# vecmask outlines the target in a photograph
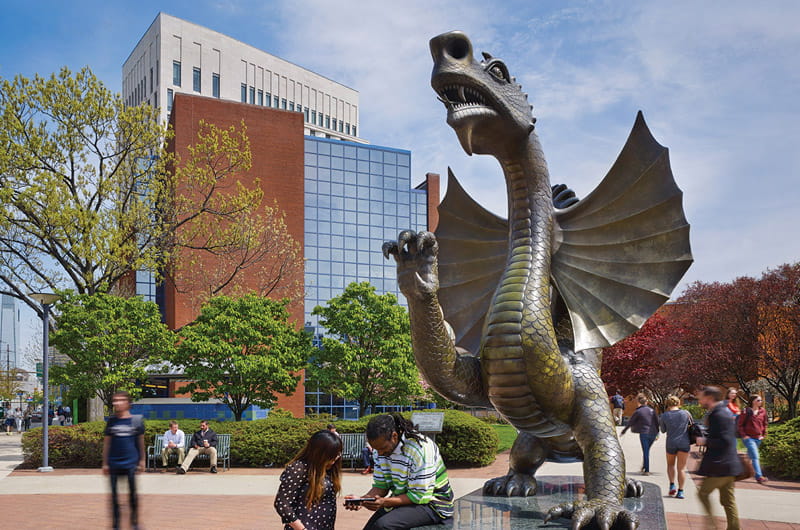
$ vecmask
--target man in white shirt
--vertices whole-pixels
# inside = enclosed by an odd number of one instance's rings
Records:
[[[166,431],[163,438],[162,457],[162,463],[165,468],[168,466],[169,455],[176,452],[178,460],[178,467],[183,463],[185,455],[185,436],[183,431],[178,428],[178,422],[174,420],[170,420],[170,429]]]

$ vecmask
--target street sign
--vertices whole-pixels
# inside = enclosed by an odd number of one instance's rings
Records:
[[[40,378],[43,377],[43,363],[41,362],[36,362],[36,377]]]

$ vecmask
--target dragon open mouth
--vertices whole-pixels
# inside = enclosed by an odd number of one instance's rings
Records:
[[[459,84],[451,84],[443,87],[437,91],[439,101],[442,101],[451,115],[455,114],[468,109],[474,109],[489,113],[495,113],[494,109],[491,108],[487,102],[487,97],[480,91],[471,87]]]

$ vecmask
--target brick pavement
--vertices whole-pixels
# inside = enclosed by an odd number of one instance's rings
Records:
[[[234,530],[257,529],[281,529],[281,524],[272,506],[275,496],[261,495],[244,495],[230,496],[186,495],[172,496],[165,502],[164,496],[140,495],[140,520],[142,528],[150,529],[179,526],[214,527]],[[111,523],[108,495],[62,494],[40,494],[36,495],[0,495],[0,511],[3,515],[3,527],[18,530],[62,529],[67,530],[85,530],[89,528],[109,528]],[[371,513],[365,510],[353,512],[338,508],[336,530],[361,530]],[[667,513],[668,530],[705,530],[703,516]],[[742,530],[800,530],[800,524],[742,520]],[[128,524],[127,497],[123,497],[123,523]],[[719,517],[720,527],[724,529],[724,519]]]

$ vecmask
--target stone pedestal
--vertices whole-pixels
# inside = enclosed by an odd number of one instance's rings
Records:
[[[525,530],[542,528],[553,529],[571,529],[571,521],[563,518],[544,523],[545,514],[549,508],[561,503],[584,498],[583,478],[579,476],[543,476],[537,478],[539,488],[536,496],[528,497],[499,497],[485,496],[480,489],[458,499],[455,504],[455,513],[452,523],[446,526],[432,526],[420,527],[415,530],[439,530],[449,527],[459,530]],[[654,530],[663,530],[667,529],[661,491],[659,487],[650,483],[643,483],[644,495],[640,498],[626,498],[624,502],[625,508],[636,513],[640,521],[639,529]]]

